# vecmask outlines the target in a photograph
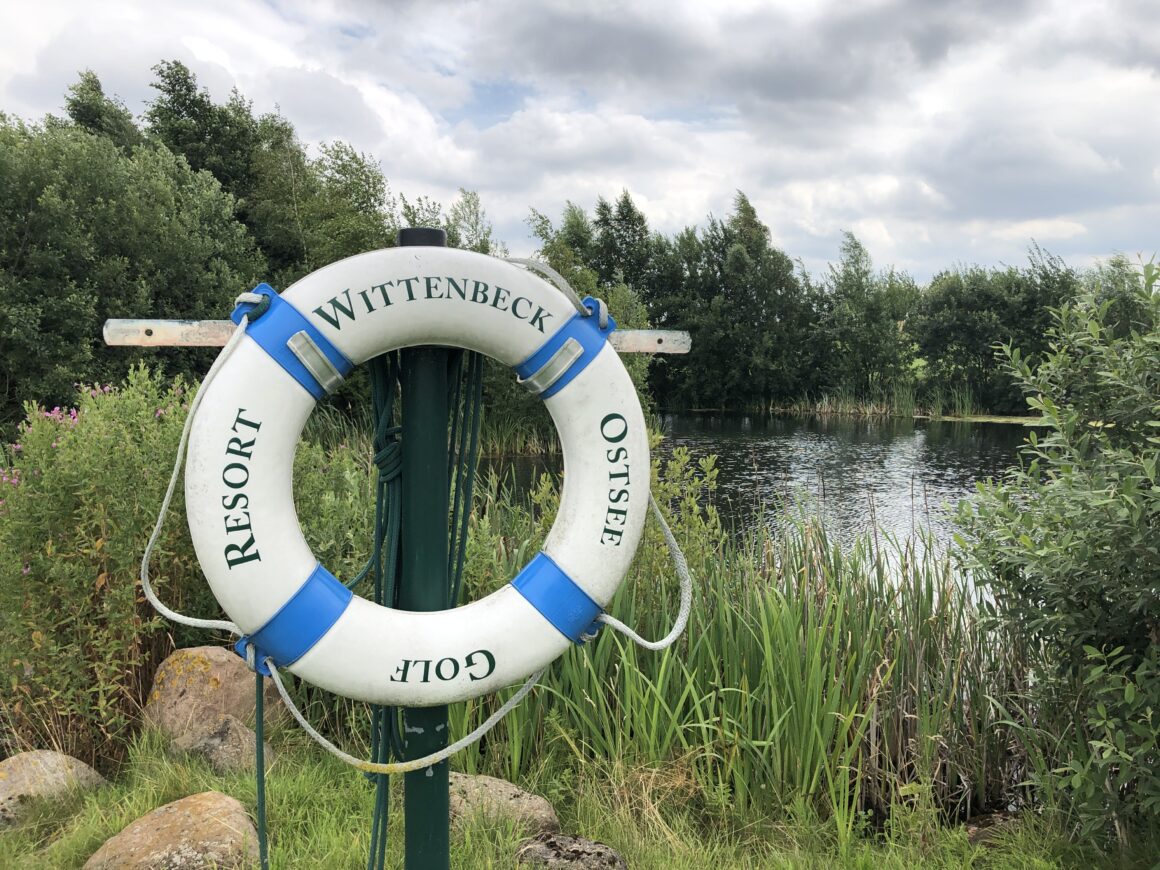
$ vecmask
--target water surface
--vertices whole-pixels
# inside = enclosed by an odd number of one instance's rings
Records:
[[[688,448],[694,460],[715,453],[720,474],[714,501],[728,528],[740,534],[762,521],[774,529],[796,510],[822,516],[832,537],[846,543],[877,528],[903,540],[920,527],[929,527],[939,541],[948,543],[953,533],[952,512],[958,501],[974,491],[976,481],[996,476],[1017,461],[1017,450],[1028,430],[1020,424],[896,419],[810,418],[709,414],[667,414],[662,417],[665,438],[659,450],[663,456],[679,446]],[[515,481],[517,490],[527,490],[542,471],[559,471],[560,458],[511,457],[500,460],[484,460],[482,471],[492,466]]]
[[[720,470],[716,498],[718,508],[731,528],[744,529],[759,521],[775,526],[784,521],[786,510],[805,502],[809,512],[821,515],[832,535],[845,542],[876,527],[903,539],[922,526],[930,527],[938,539],[948,541],[953,531],[950,514],[955,504],[974,490],[976,481],[999,475],[1007,467],[1017,462],[1017,450],[1028,430],[1020,424],[897,419],[817,417],[803,418],[732,415],[670,414],[663,417],[665,436],[662,452],[683,445],[696,458],[716,453]]]

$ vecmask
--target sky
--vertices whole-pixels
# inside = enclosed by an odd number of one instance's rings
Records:
[[[1022,265],[1032,241],[1079,267],[1118,252],[1149,259],[1160,247],[1160,0],[654,0],[627,3],[602,0],[453,2],[440,0],[202,0],[196,3],[131,0],[0,0],[0,111],[29,120],[63,112],[64,93],[82,69],[89,69],[137,115],[151,98],[152,66],[164,58],[184,61],[218,101],[238,87],[260,113],[278,109],[308,144],[343,139],[379,160],[393,192],[451,202],[460,187],[478,191],[497,234],[517,256],[536,248],[526,223],[531,207],[557,220],[569,200],[591,212],[599,196],[613,200],[626,188],[655,230],[669,234],[728,214],[737,190],[749,196],[777,245],[815,274],[837,259],[844,230],[858,235],[878,266],[905,270],[921,281],[955,265]]]

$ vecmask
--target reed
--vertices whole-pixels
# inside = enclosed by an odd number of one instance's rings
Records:
[[[678,645],[662,654],[643,652],[609,630],[585,647],[573,649],[551,668],[538,692],[463,759],[466,769],[520,777],[534,760],[562,754],[583,765],[610,758],[629,764],[680,766],[696,781],[698,799],[707,809],[728,804],[744,814],[781,815],[805,807],[851,834],[858,818],[888,818],[892,807],[914,804],[916,794],[929,794],[946,815],[964,816],[1005,799],[1017,762],[1008,748],[1012,738],[998,704],[1018,693],[1022,670],[1010,644],[984,624],[979,596],[932,540],[901,542],[875,537],[859,540],[848,552],[829,539],[817,523],[804,517],[776,534],[761,527],[747,541],[730,542],[706,497],[716,478],[712,459],[696,465],[678,448],[653,489],[671,517],[697,581],[697,602],[687,632]],[[546,477],[524,507],[490,483],[482,487],[469,553],[470,595],[482,594],[510,577],[534,552],[551,522],[556,493]],[[649,528],[626,586],[609,609],[647,636],[662,636],[677,608],[676,586],[658,530]],[[456,708],[452,718],[460,734],[486,716],[503,698],[479,699]]]

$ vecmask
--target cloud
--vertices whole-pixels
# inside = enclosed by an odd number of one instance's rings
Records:
[[[499,233],[517,254],[533,247],[523,222],[531,206],[556,217],[568,200],[586,207],[627,187],[656,229],[669,233],[727,212],[737,189],[747,192],[780,245],[815,271],[837,256],[843,229],[858,232],[880,265],[895,264],[923,278],[954,262],[1021,262],[1032,236],[1063,256],[1083,258],[1156,245],[1160,176],[1154,146],[1160,132],[1160,48],[1151,38],[1150,0],[987,0],[963,5],[916,0],[800,3],[795,0],[592,2],[483,0],[328,0],[305,5],[282,0],[211,0],[195,5],[109,0],[96,15],[88,3],[71,2],[15,7],[0,38],[0,108],[31,119],[61,108],[65,88],[88,66],[136,112],[151,98],[149,67],[163,58],[184,60],[219,100],[236,85],[261,113],[279,106],[307,142],[342,138],[379,158],[394,190],[450,201],[460,186],[479,191]]]

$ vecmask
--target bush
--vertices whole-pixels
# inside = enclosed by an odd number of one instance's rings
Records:
[[[139,564],[169,477],[190,393],[183,381],[169,384],[158,375],[136,368],[123,387],[88,387],[78,391],[76,408],[44,410],[30,405],[16,443],[7,447],[0,493],[0,696],[0,756],[32,746],[54,746],[104,768],[122,759],[157,665],[173,648],[214,642],[206,632],[169,625],[152,611],[139,589]],[[301,504],[310,504],[306,533],[319,558],[340,576],[352,576],[359,566],[358,529],[369,529],[373,508],[366,458],[341,448],[329,452],[305,442],[296,456],[295,489]],[[221,613],[198,567],[189,535],[180,486],[151,564],[160,597],[177,611],[203,617]]]
[[[1118,269],[1116,287],[1104,286],[1099,272],[1091,290],[1055,311],[1049,350],[1041,363],[1033,367],[1010,345],[1003,348],[1007,366],[1048,431],[1042,438],[1032,433],[1022,451],[1024,464],[993,485],[985,486],[960,516],[970,539],[970,557],[994,596],[997,615],[1025,637],[1036,665],[1031,699],[1034,722],[1046,763],[1039,780],[1071,805],[1081,835],[1109,834],[1126,843],[1135,833],[1160,827],[1160,755],[1156,740],[1160,701],[1160,588],[1160,480],[1160,296],[1155,285],[1160,271],[1149,262],[1128,282]]]

